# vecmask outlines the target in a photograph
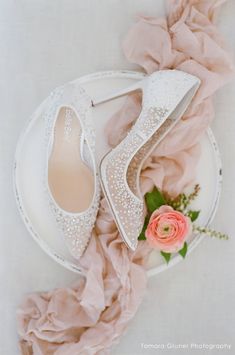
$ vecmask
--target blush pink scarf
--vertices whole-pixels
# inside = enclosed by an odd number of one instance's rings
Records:
[[[49,292],[27,295],[18,312],[18,325],[21,353],[25,355],[76,355],[109,354],[111,346],[119,341],[120,337],[135,314],[142,300],[146,286],[146,274],[144,266],[149,250],[144,242],[139,243],[138,250],[132,255],[121,241],[105,200],[103,198],[95,229],[87,250],[80,261],[86,272],[86,278],[79,279],[77,283],[70,288],[58,289]],[[124,44],[124,52],[129,61],[140,65],[148,73],[165,68],[176,68],[198,76],[201,80],[202,84],[192,104],[183,119],[157,148],[152,156],[146,161],[141,179],[143,193],[149,190],[155,185],[173,195],[177,194],[193,181],[195,174],[195,169],[200,153],[199,141],[214,116],[212,98],[215,91],[229,80],[233,71],[233,65],[224,48],[223,42],[214,24],[215,12],[225,0],[169,0],[167,18],[140,17],[128,34]],[[111,119],[106,131],[110,145],[115,146],[122,139],[137,116],[140,109],[139,96],[133,95],[127,99],[123,108]]]

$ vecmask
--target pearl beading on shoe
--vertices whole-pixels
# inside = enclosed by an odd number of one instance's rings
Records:
[[[147,111],[143,111],[140,118],[135,125],[135,131],[139,133],[140,132],[145,139],[150,135],[152,134],[153,130],[155,130],[157,126],[161,123],[163,118],[165,117],[169,110],[170,109],[168,109],[164,107],[150,107]]]
[[[59,230],[63,235],[67,245],[72,255],[77,259],[81,257],[90,239],[93,227],[95,223],[100,201],[100,185],[98,180],[96,164],[93,160],[95,188],[94,191],[95,191],[93,200],[89,208],[85,211],[81,213],[69,213],[58,206],[51,195],[47,181],[48,177],[48,169],[47,165],[53,138],[54,131],[54,127],[58,112],[60,108],[65,107],[65,113],[66,117],[65,126],[65,138],[68,139],[71,132],[71,120],[74,113],[77,115],[81,123],[85,141],[89,148],[92,155],[94,156],[95,152],[95,133],[92,122],[91,115],[91,101],[89,97],[85,92],[83,88],[76,86],[75,89],[72,83],[56,89],[50,95],[48,103],[48,108],[44,114],[45,130],[46,165],[44,181],[45,188],[49,205],[53,214]]]
[[[167,133],[172,125],[173,127],[180,115],[171,116],[170,112],[173,112],[187,93],[196,83],[196,78],[188,74],[179,71],[169,70],[170,71],[157,72],[153,74],[147,79],[147,83],[144,87],[141,114],[125,139],[104,158],[101,164],[101,173],[105,194],[112,209],[119,229],[123,238],[127,243],[134,250],[137,244],[137,239],[142,229],[144,218],[144,202],[140,193],[138,177],[139,169],[139,164],[148,157],[153,147],[161,140],[161,136]],[[174,80],[172,86],[172,75]],[[159,127],[163,124],[162,129]]]
[[[163,124],[144,145],[143,145],[132,159],[129,165],[127,172],[127,181],[130,188],[135,195],[138,195],[139,191],[139,174],[144,162],[149,156],[149,155],[154,149],[158,143],[162,140],[164,136],[174,124],[171,119],[167,119]]]
[[[120,143],[117,150],[115,149],[110,153],[109,162],[106,166],[105,177],[105,183],[109,188],[109,193],[111,196],[112,202],[112,206],[119,221],[119,227],[121,226],[129,240],[133,249],[136,248],[138,236],[141,232],[144,220],[144,204],[141,196],[137,197],[138,193],[135,180],[136,176],[134,175],[137,170],[137,163],[142,155],[146,154],[147,146],[140,153],[141,156],[135,155],[144,140],[152,133],[154,128],[159,124],[168,112],[168,108],[150,107],[147,111],[143,112],[144,118],[139,122],[134,127],[129,133],[127,139]],[[130,159],[130,157],[134,154],[135,158],[127,171]],[[125,175],[127,178],[128,185],[124,182],[126,181]],[[142,135],[138,133],[142,131]]]
[[[99,206],[99,200],[96,199],[92,205],[88,210],[81,214],[70,214],[64,211],[60,208],[55,205],[54,201],[50,199],[49,201],[51,209],[53,212],[57,223],[66,240],[69,249],[72,253],[75,258],[79,258],[83,253],[89,241],[91,235],[91,231],[95,223],[97,211]]]

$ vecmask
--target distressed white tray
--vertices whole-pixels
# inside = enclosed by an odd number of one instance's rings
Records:
[[[42,183],[43,179],[43,151],[42,147],[44,138],[43,133],[43,118],[37,119],[32,118],[27,124],[20,137],[17,146],[15,158],[14,173],[14,189],[16,197],[16,201],[22,218],[30,234],[45,252],[57,262],[70,270],[78,273],[82,272],[78,262],[70,255],[62,238],[58,237],[57,229],[48,205]],[[212,220],[217,208],[221,187],[222,177],[222,173],[220,156],[217,144],[210,128],[201,140],[202,152],[197,173],[197,181],[201,187],[201,193],[194,205],[195,209],[200,209],[201,212],[197,222],[203,226],[208,225]],[[107,71],[88,75],[75,80],[83,85],[91,97],[109,92],[129,85],[135,81],[143,78],[144,74],[138,72],[128,71]],[[104,135],[104,127],[107,121],[114,112],[122,105],[124,98],[121,98],[96,107],[94,110],[94,122],[96,129],[98,143],[97,150],[97,159],[99,161],[109,148]],[[148,275],[150,276],[165,270],[182,260],[181,256],[175,255],[167,265],[158,252],[153,251],[149,259],[148,268]],[[198,235],[192,237],[189,243],[189,253],[197,246],[202,238],[202,236]]]

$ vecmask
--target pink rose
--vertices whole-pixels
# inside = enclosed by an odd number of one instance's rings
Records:
[[[178,251],[183,248],[184,243],[186,239],[192,232],[192,227],[191,220],[181,212],[175,211],[171,206],[163,205],[152,214],[147,228],[145,234],[148,241],[151,246],[156,249],[169,253],[173,253]]]

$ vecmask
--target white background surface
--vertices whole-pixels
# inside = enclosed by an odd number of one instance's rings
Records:
[[[45,254],[28,235],[16,208],[12,190],[12,165],[16,143],[23,125],[29,116],[50,90],[64,82],[94,71],[112,69],[137,69],[125,60],[120,49],[121,41],[134,20],[134,14],[141,13],[152,15],[160,15],[164,13],[164,1],[146,0],[59,0],[55,1],[37,0],[0,0],[0,96],[1,100],[0,137],[1,144],[0,157],[0,281],[0,355],[18,355],[15,316],[16,308],[25,293],[69,285],[77,276],[58,265]],[[115,355],[154,354],[184,354],[235,353],[234,331],[235,327],[234,307],[235,291],[234,273],[235,265],[235,232],[235,190],[234,186],[235,176],[234,158],[235,148],[235,84],[234,82],[219,92],[215,98],[216,118],[213,124],[213,129],[218,141],[222,155],[224,169],[224,184],[219,209],[214,222],[214,226],[232,236],[228,242],[207,239],[183,262],[171,269],[149,280],[146,296],[138,313],[130,325],[120,344],[111,352]],[[190,344],[195,343],[229,343],[234,348],[230,351],[148,350],[141,348],[141,343],[148,344]],[[218,21],[219,27],[229,43],[231,50],[235,55],[234,28],[235,2],[230,0],[223,8]]]

